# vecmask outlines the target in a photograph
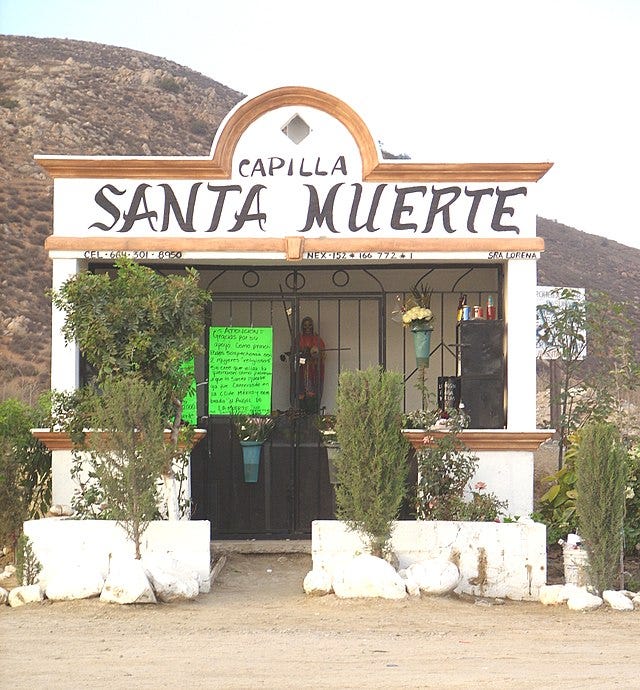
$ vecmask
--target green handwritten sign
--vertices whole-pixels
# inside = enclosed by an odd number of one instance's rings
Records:
[[[182,419],[189,424],[193,426],[197,425],[197,406],[196,389],[195,368],[194,359],[192,358],[180,365],[180,370],[191,376],[191,382],[188,390],[183,400]]]
[[[246,328],[220,327],[211,327],[209,343],[209,414],[214,415],[237,414],[269,414],[271,410],[273,339],[273,331],[271,327]]]

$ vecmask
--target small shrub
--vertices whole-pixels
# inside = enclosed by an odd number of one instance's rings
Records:
[[[625,486],[627,470],[627,454],[621,441],[617,427],[607,422],[592,422],[582,429],[576,466],[577,477],[576,484],[577,491],[576,506],[580,535],[584,539],[589,556],[589,569],[591,585],[599,592],[614,587],[619,570],[622,547],[625,506]]]
[[[175,78],[167,76],[168,77],[163,77],[158,81],[158,85],[160,89],[167,92],[175,94],[181,91],[181,86]]]
[[[102,433],[91,434],[87,444],[90,458],[88,465],[100,493],[92,498],[105,501],[109,516],[119,522],[135,546],[136,558],[140,558],[141,538],[149,523],[158,515],[156,483],[170,459],[172,449],[165,447],[164,434],[163,395],[156,386],[133,375],[125,377],[105,380],[100,399],[95,399],[96,405],[91,414],[92,429],[101,429]]]
[[[7,97],[0,97],[0,107],[11,110],[18,108],[20,104],[17,100]]]
[[[0,406],[0,546],[7,546],[13,549],[22,530],[22,524],[25,520],[43,515],[48,509],[51,498],[51,453],[31,433],[31,428],[43,426],[48,416],[48,397],[44,396],[33,406],[14,399],[4,400]]]
[[[336,430],[340,451],[335,461],[337,482],[336,489],[336,511],[338,518],[344,520],[350,528],[364,533],[369,540],[371,553],[377,556],[384,556],[391,534],[392,523],[397,517],[406,489],[408,444],[401,433],[402,416],[400,410],[404,385],[402,375],[375,367],[362,371],[345,371],[340,374],[337,397]]]
[[[417,452],[418,474],[416,513],[419,519],[430,520],[454,520],[491,521],[497,519],[506,509],[506,502],[502,502],[492,493],[484,493],[485,485],[478,482],[471,491],[471,500],[465,500],[464,493],[477,469],[478,459],[462,442],[459,435],[467,422],[465,415],[455,410],[450,410],[447,431],[441,438],[433,438],[427,446]]]
[[[624,544],[625,554],[632,555],[637,553],[640,546],[640,446],[634,444],[629,451],[629,462],[627,479],[625,489],[626,507],[624,525]]]
[[[35,584],[42,567],[35,555],[30,541],[25,534],[21,534],[17,542],[16,549],[16,573],[17,581],[23,585],[30,585]]]
[[[210,125],[206,122],[199,119],[195,118],[190,121],[189,127],[189,131],[193,134],[199,136],[205,135],[211,131]]]
[[[576,509],[576,503],[577,491],[575,487],[576,481],[576,475],[573,462],[566,459],[564,466],[555,473],[542,480],[552,484],[540,499],[534,517],[538,521],[543,522],[547,527],[547,543],[552,544],[557,543],[559,539],[565,539],[567,534],[577,532],[578,519]]]

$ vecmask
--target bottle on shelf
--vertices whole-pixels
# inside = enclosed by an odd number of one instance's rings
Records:
[[[496,320],[496,309],[494,303],[493,296],[489,296],[487,301],[486,318],[489,320]]]
[[[460,294],[457,310],[457,321],[459,322],[463,320],[464,309],[467,304],[467,294]]]

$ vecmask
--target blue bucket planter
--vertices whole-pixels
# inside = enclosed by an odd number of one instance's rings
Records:
[[[244,481],[247,483],[256,483],[258,480],[262,443],[253,441],[241,441],[240,444],[242,446],[244,473]]]

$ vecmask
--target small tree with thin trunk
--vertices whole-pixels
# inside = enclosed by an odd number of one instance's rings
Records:
[[[150,521],[157,516],[157,481],[173,451],[164,442],[163,394],[157,387],[135,375],[125,377],[114,377],[106,380],[90,416],[92,427],[101,431],[90,435],[87,444],[91,470],[106,496],[109,515],[121,525],[135,546],[136,558],[140,558],[140,548],[141,538]]]
[[[404,388],[403,378],[400,374],[375,367],[362,371],[345,371],[340,374],[337,397],[336,429],[340,450],[335,461],[337,479],[336,492],[337,516],[345,521],[350,528],[360,531],[368,537],[372,555],[383,556],[392,532],[392,523],[397,517],[406,489],[408,444],[401,432],[402,423],[401,404]]]
[[[189,386],[189,376],[180,368],[182,364],[201,352],[201,340],[204,328],[203,310],[210,297],[207,292],[199,288],[197,271],[188,268],[185,275],[163,275],[127,259],[118,259],[115,275],[81,272],[64,283],[58,291],[52,293],[52,303],[66,315],[63,333],[67,342],[76,342],[87,361],[95,369],[98,387],[110,378],[135,374],[143,380],[154,384],[163,400],[165,411],[163,419],[171,418],[171,442],[176,449],[182,420],[182,400]],[[174,478],[172,458],[167,458],[162,473],[166,488],[169,519],[178,517],[178,498]]]

